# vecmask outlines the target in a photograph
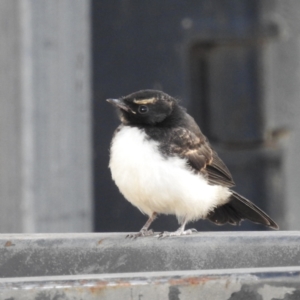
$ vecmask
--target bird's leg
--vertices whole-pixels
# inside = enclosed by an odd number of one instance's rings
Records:
[[[193,233],[198,231],[195,229],[191,229],[185,230],[186,222],[187,224],[187,219],[184,219],[184,220],[180,227],[174,232],[163,232],[158,235],[159,238],[162,238],[174,236],[189,235]]]
[[[154,212],[153,213],[149,218],[145,224],[138,233],[134,234],[129,234],[125,237],[127,238],[131,238],[136,239],[138,237],[150,236],[154,234],[154,233],[152,230],[148,230],[148,229],[153,221],[154,221],[158,213]]]

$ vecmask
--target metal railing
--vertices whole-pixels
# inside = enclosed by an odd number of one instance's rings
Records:
[[[177,238],[158,239],[151,237],[134,240],[126,239],[125,234],[117,233],[63,234],[14,235],[6,234],[0,236],[0,299],[100,299],[136,299],[199,299],[201,294],[201,299],[244,299],[247,295],[253,299],[282,299],[286,293],[295,296],[300,292],[300,232],[280,232],[231,232],[203,233]]]

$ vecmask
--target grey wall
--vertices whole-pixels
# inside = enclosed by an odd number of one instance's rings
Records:
[[[92,204],[91,181],[91,129],[90,106],[90,36],[89,1],[71,0],[1,0],[0,5],[0,156],[0,232],[40,232],[87,231],[92,229],[91,208]]]

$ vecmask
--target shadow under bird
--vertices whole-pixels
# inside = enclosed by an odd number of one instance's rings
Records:
[[[207,219],[219,225],[227,223],[237,226],[242,220],[247,219],[255,223],[259,223],[277,230],[279,226],[264,212],[253,203],[231,189],[235,184],[228,169],[211,146],[192,117],[178,103],[176,99],[163,92],[154,90],[142,90],[118,99],[107,99],[108,102],[117,107],[120,119],[122,123],[116,130],[111,143],[109,167],[114,181],[125,198],[142,212],[148,215],[149,219],[139,232],[128,236],[134,238],[153,235],[154,233],[149,227],[158,214],[170,214],[175,215],[181,225],[176,232],[162,232],[157,236],[161,237],[176,236],[191,234],[195,229],[184,230],[188,222],[200,219]]]

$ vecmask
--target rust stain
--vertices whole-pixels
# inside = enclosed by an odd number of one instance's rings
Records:
[[[102,292],[102,291],[106,289],[109,283],[108,281],[98,281],[94,283],[96,284],[92,286],[83,286],[86,284],[90,282],[86,280],[82,280],[81,282],[80,280],[80,284],[84,285],[80,287],[83,290],[87,289],[93,294],[98,294]]]
[[[70,291],[70,289],[74,291],[74,290],[78,293],[86,293],[87,291],[91,294],[93,294],[97,296],[101,295],[101,293],[105,291],[106,288],[104,287],[85,287],[83,286],[79,287],[72,287],[64,288],[65,293]]]
[[[117,280],[113,283],[116,285],[110,286],[111,282],[105,281],[98,281],[94,286],[88,287],[87,287],[89,291],[93,294],[98,294],[104,291],[108,288],[112,288],[129,287],[133,285],[129,282],[127,281]]]
[[[204,284],[209,281],[214,280],[214,278],[210,277],[186,277],[188,278],[171,279],[169,280],[169,284],[172,285],[197,285]]]
[[[4,246],[7,247],[15,246],[16,245],[11,242],[11,241],[7,241]]]
[[[97,244],[100,245],[104,240],[105,239],[100,239]]]
[[[113,289],[126,288],[136,286],[135,281],[125,280],[119,279],[115,279],[111,281],[105,280],[92,280],[92,281],[84,279],[79,281],[80,286],[72,287],[75,288],[77,292],[84,293],[82,292],[87,292],[96,296],[100,296],[108,290]],[[220,278],[212,277],[187,277],[183,278],[177,277],[179,278],[171,278],[166,282],[171,286],[195,286],[204,285],[209,282]],[[150,285],[155,284],[153,285],[166,284],[165,280],[161,281],[160,279],[156,279],[150,283]],[[226,285],[231,283],[230,282],[226,282]],[[69,287],[64,290],[67,290],[71,287]]]
[[[72,291],[73,290],[75,289],[77,293],[87,293],[87,292],[91,295],[98,296],[98,297],[102,295],[108,290],[112,289],[116,289],[124,287],[131,286],[131,284],[129,283],[117,285],[109,285],[108,282],[100,282],[102,283],[97,282],[94,286],[88,286],[72,287]],[[70,290],[70,287],[64,289],[66,292]]]
[[[95,287],[90,287],[88,288],[92,295],[93,294],[98,294],[105,290],[106,288],[106,286],[100,286],[102,287],[98,286],[93,286]]]

